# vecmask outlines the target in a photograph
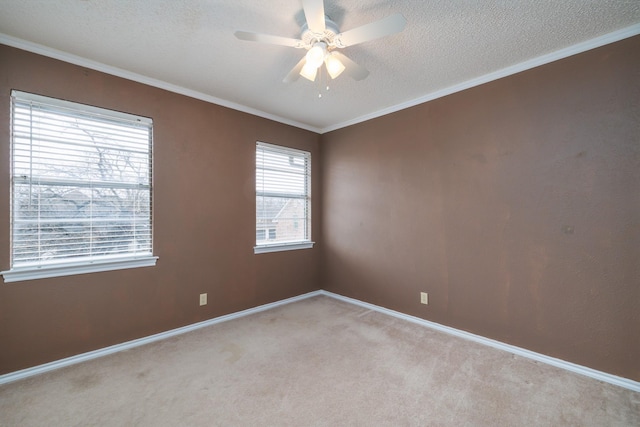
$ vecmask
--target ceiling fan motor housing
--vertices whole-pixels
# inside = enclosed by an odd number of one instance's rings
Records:
[[[310,30],[306,22],[302,27],[301,39],[305,48],[310,49],[316,42],[324,42],[329,50],[337,47],[334,41],[335,36],[340,33],[337,24],[325,15],[325,29],[323,33],[315,33]]]

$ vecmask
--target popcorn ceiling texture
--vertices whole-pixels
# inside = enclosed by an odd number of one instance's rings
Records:
[[[58,0],[54,2],[0,0],[0,33],[12,38],[0,38],[0,42],[18,39],[40,45],[141,75],[318,129],[326,128],[425,96],[487,74],[640,23],[640,2],[615,0],[507,1],[469,0],[465,1],[363,0],[349,1],[325,0],[325,13],[345,31],[385,17],[393,13],[402,13],[409,22],[403,33],[344,49],[345,54],[371,71],[364,81],[356,82],[345,76],[329,82],[330,89],[320,100],[317,95],[327,85],[300,80],[291,84],[282,83],[283,78],[305,52],[291,48],[239,41],[233,35],[235,29],[298,38],[304,18],[300,2],[295,0],[276,0],[265,2],[250,0],[197,1],[189,0],[153,0],[142,2],[123,0]]]

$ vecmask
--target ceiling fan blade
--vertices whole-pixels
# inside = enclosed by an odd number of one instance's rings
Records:
[[[402,31],[407,23],[406,19],[400,14],[395,14],[382,19],[356,28],[337,35],[336,38],[340,47],[346,47],[365,42]]]
[[[313,33],[318,33],[322,34],[325,30],[325,16],[323,0],[303,0],[302,3],[305,16],[308,27]]]
[[[369,75],[369,71],[364,67],[356,63],[343,54],[333,50],[332,55],[338,58],[342,63],[345,67],[344,73],[348,75],[357,81],[362,80]]]
[[[241,31],[236,31],[234,34],[237,38],[241,40],[258,42],[279,45],[293,47],[302,47],[302,43],[301,40],[277,36]]]
[[[301,70],[305,64],[307,58],[303,56],[303,57],[297,64],[287,75],[283,80],[284,83],[290,83],[295,81],[299,78],[300,74],[299,74]]]

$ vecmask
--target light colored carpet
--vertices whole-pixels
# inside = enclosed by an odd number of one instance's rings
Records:
[[[327,297],[319,296],[228,322],[0,387],[0,425],[5,426],[566,426],[640,426],[640,394],[503,352]]]

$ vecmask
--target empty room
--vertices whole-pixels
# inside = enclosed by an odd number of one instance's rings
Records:
[[[0,426],[640,426],[640,2],[614,0],[525,1],[299,0],[252,1],[248,0],[0,0]]]

